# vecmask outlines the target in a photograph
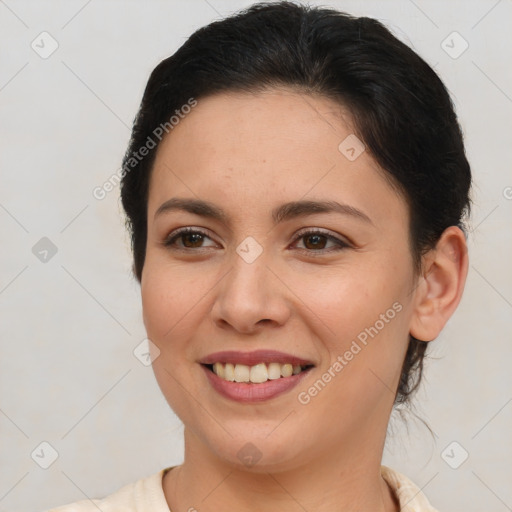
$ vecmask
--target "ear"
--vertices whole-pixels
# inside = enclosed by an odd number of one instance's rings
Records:
[[[468,254],[465,236],[461,229],[455,226],[451,226],[445,230],[434,248],[424,258],[423,275],[419,278],[415,294],[415,304],[410,325],[410,334],[419,340],[426,341],[432,341],[437,337],[459,304],[465,285],[468,269]]]

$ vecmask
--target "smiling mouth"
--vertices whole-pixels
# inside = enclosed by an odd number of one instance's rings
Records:
[[[235,382],[253,384],[265,383],[269,380],[275,380],[290,377],[311,369],[315,365],[293,365],[290,363],[282,364],[274,362],[270,363],[261,363],[251,366],[240,364],[224,363],[219,362],[212,364],[201,364],[222,379],[231,382]]]

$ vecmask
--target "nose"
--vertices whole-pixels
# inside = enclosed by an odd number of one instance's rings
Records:
[[[222,329],[231,329],[240,333],[248,334],[259,331],[263,325],[278,327],[285,324],[290,315],[290,302],[288,298],[289,290],[272,267],[272,262],[268,261],[264,252],[250,264],[236,253],[233,257],[233,265],[218,285],[212,313],[215,324]]]

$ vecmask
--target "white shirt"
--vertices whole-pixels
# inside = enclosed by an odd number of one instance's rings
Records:
[[[168,467],[150,476],[145,477],[122,487],[113,493],[101,499],[83,500],[50,509],[44,512],[104,512],[171,512],[165,498],[162,485],[163,475],[173,467]],[[394,492],[399,503],[401,512],[439,512],[429,504],[427,499],[420,489],[404,475],[386,466],[381,466],[381,474]]]

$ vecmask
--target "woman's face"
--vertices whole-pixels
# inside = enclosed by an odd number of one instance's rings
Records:
[[[382,446],[408,342],[409,328],[414,312],[414,274],[408,240],[408,211],[404,199],[387,183],[373,158],[357,144],[347,112],[329,100],[284,90],[254,94],[221,94],[198,100],[198,104],[177,124],[159,146],[150,183],[147,251],[141,282],[144,321],[149,338],[160,351],[153,363],[156,379],[168,403],[183,422],[196,448],[204,455],[232,464],[246,464],[252,454],[257,468],[288,468],[322,457],[353,453],[360,457],[381,457],[376,446]],[[251,353],[257,350],[275,350],[314,364],[309,371],[287,378],[296,385],[271,397],[266,392],[283,381],[271,378],[267,384],[223,382],[223,389],[248,391],[261,400],[242,401],[224,395],[211,383],[215,376],[199,362],[219,351]],[[171,199],[203,201],[224,214],[222,219],[178,208],[159,208]],[[284,205],[301,201],[339,203],[339,210],[325,211],[295,208],[282,209]],[[201,233],[180,235],[166,246],[178,229],[188,227]],[[271,354],[266,356],[273,372],[281,370]],[[244,367],[238,367],[236,379],[243,379]]]

